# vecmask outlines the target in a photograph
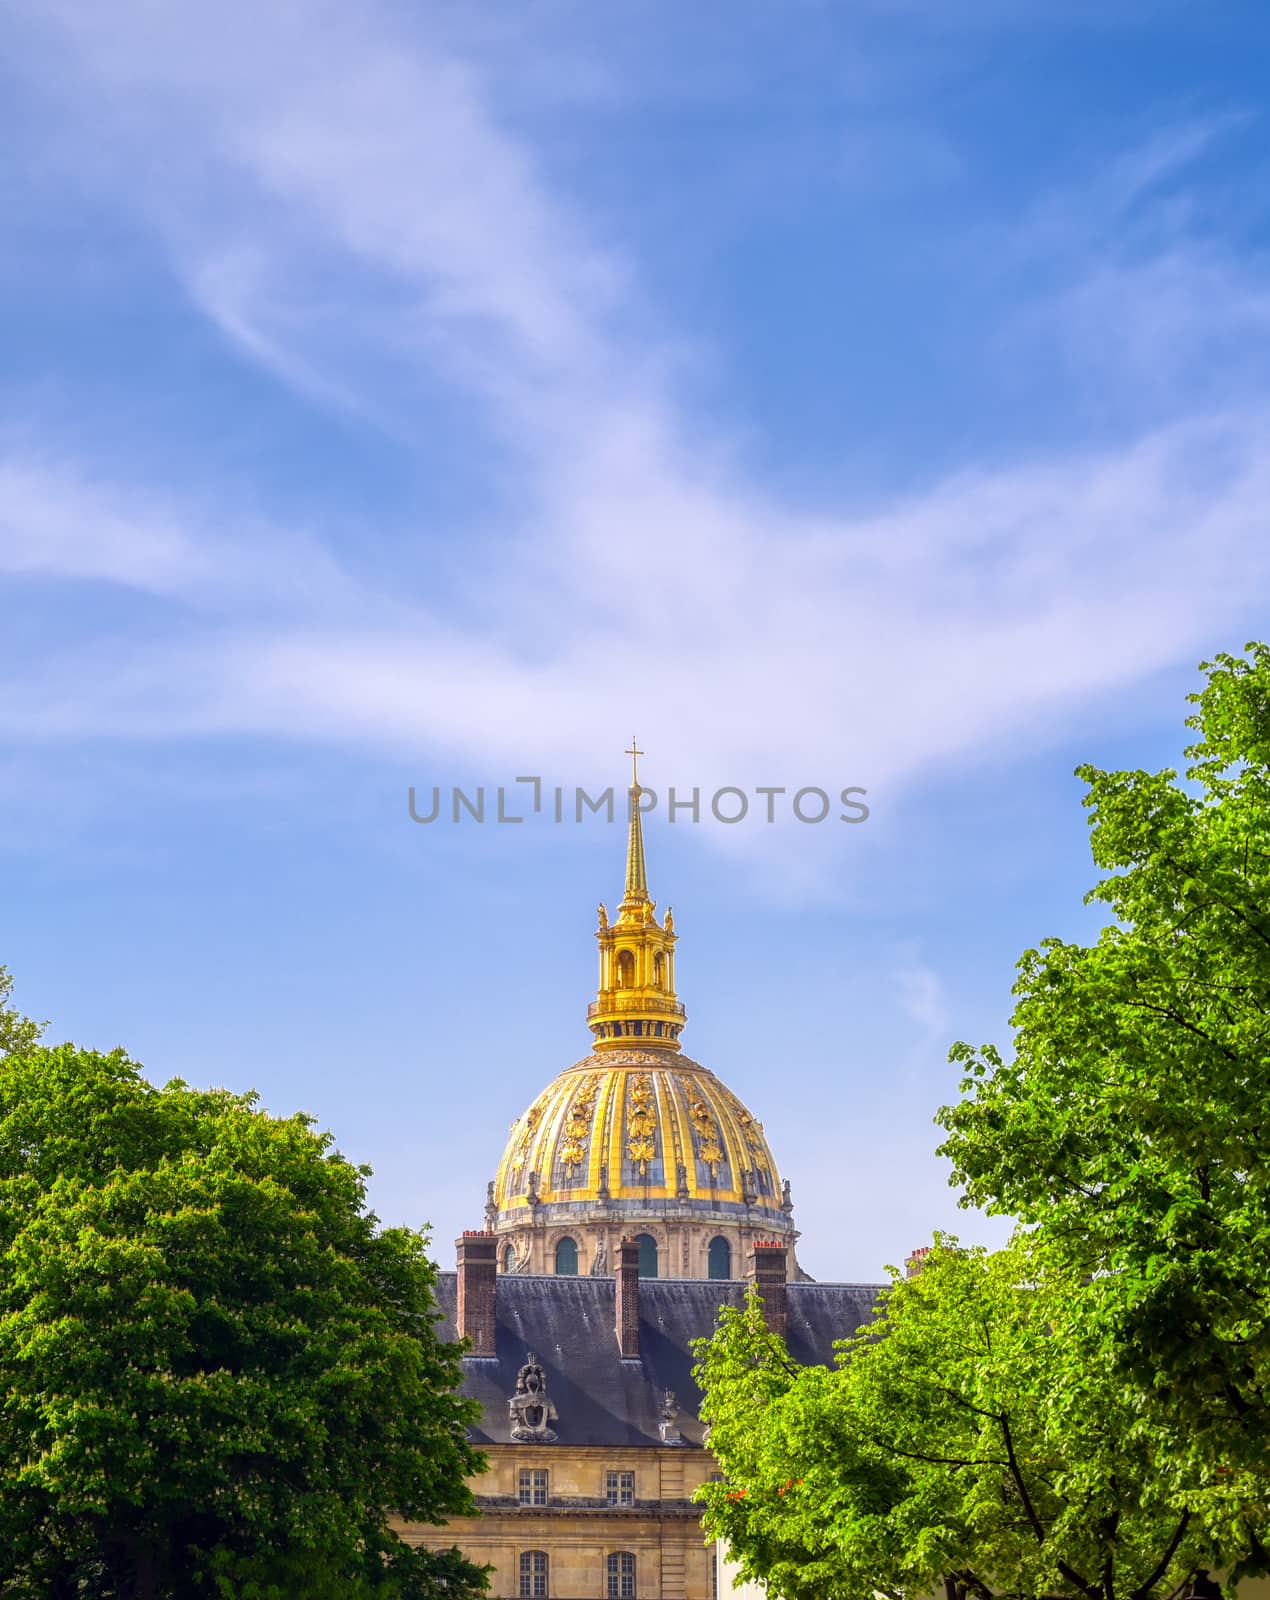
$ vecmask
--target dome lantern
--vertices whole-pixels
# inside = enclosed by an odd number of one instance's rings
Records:
[[[624,894],[615,920],[610,924],[605,906],[600,904],[597,934],[600,967],[597,999],[588,1007],[588,1020],[598,1052],[631,1047],[634,1040],[651,1041],[658,1048],[677,1051],[686,1013],[675,994],[673,913],[668,909],[663,925],[656,919],[656,904],[648,893],[642,826],[642,808],[637,763],[641,751],[632,739],[632,779],[628,794],[629,825]]]

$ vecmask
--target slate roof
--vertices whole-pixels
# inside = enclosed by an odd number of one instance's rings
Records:
[[[640,1283],[640,1357],[622,1360],[615,1335],[615,1281],[612,1277],[497,1275],[495,1356],[464,1358],[464,1393],[482,1402],[484,1417],[471,1433],[478,1444],[511,1443],[507,1401],[514,1391],[518,1372],[532,1351],[544,1371],[548,1395],[560,1414],[553,1426],[561,1443],[580,1446],[637,1447],[661,1445],[659,1424],[663,1391],[672,1389],[682,1409],[676,1425],[685,1443],[701,1444],[704,1430],[697,1418],[701,1396],[692,1378],[692,1340],[712,1333],[721,1305],[743,1305],[747,1285],[740,1281],[642,1279]],[[871,1320],[880,1285],[797,1283],[787,1285],[787,1340],[792,1357],[805,1364],[833,1364],[833,1343]],[[440,1273],[437,1292],[443,1338],[455,1340],[456,1273]]]

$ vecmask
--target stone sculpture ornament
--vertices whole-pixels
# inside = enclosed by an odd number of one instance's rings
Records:
[[[545,1375],[533,1352],[529,1352],[527,1361],[519,1370],[515,1392],[508,1402],[512,1439],[518,1442],[548,1443],[555,1442],[558,1436],[548,1425],[558,1419],[558,1414],[546,1391]]]
[[[681,1408],[673,1391],[667,1388],[663,1393],[661,1402],[658,1427],[661,1440],[663,1444],[674,1444],[683,1442],[676,1423]]]

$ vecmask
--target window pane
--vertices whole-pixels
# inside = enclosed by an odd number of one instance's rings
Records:
[[[520,1554],[520,1573],[519,1594],[527,1600],[536,1600],[547,1595],[547,1553],[540,1551],[525,1551]]]
[[[614,1552],[607,1557],[607,1594],[610,1600],[634,1600],[635,1592],[635,1555],[629,1552]]]
[[[608,1470],[605,1477],[605,1491],[607,1504],[617,1506],[629,1506],[634,1504],[635,1492],[635,1473],[631,1471]]]
[[[545,1506],[548,1502],[548,1469],[520,1469],[518,1480],[518,1498],[521,1505]]]

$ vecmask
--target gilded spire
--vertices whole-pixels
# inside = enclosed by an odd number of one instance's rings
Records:
[[[629,792],[629,826],[625,888],[625,900],[639,899],[648,900],[648,893],[643,840],[637,762],[641,753],[633,736],[631,748],[624,752],[632,757],[632,780]]]
[[[631,755],[630,813],[624,897],[612,925],[601,905],[597,937],[600,947],[600,984],[596,1001],[589,1007],[588,1022],[595,1036],[597,1049],[629,1047],[638,1039],[647,1047],[677,1051],[685,1014],[674,990],[674,949],[676,938],[669,914],[665,926],[659,925],[647,886],[637,761],[642,753],[634,740],[626,754]]]

